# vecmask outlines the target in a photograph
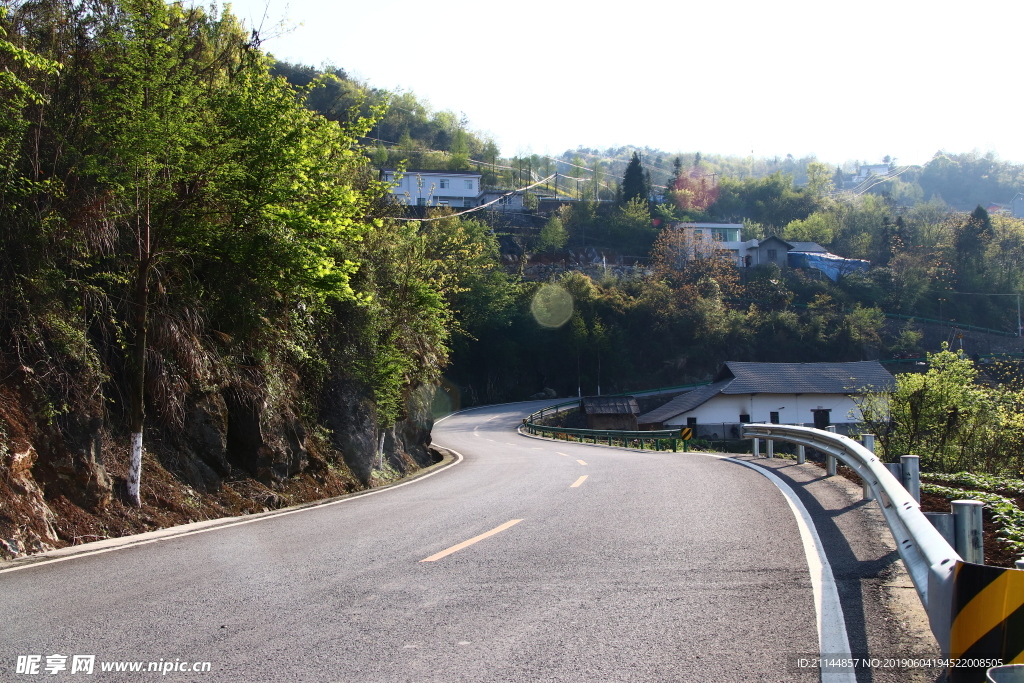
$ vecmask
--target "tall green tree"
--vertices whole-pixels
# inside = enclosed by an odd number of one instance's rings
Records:
[[[198,12],[156,0],[124,0],[121,6],[124,18],[104,39],[100,49],[103,68],[107,76],[97,93],[94,124],[97,136],[107,142],[100,156],[93,156],[93,167],[100,180],[112,188],[120,208],[119,219],[134,235],[134,256],[131,271],[131,314],[128,326],[130,350],[128,358],[131,447],[127,494],[134,505],[140,505],[140,483],[145,412],[145,391],[152,277],[165,249],[174,249],[175,234],[195,196],[184,188],[195,187],[207,162],[202,152],[210,124],[208,108],[203,106],[204,84],[191,57],[196,46],[193,32]]]
[[[628,204],[633,200],[639,199],[645,202],[649,202],[650,188],[647,175],[644,173],[639,154],[634,152],[624,172],[622,184],[622,204]]]

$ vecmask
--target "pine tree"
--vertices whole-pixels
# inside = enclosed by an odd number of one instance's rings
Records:
[[[641,199],[645,201],[649,201],[650,189],[647,178],[642,168],[640,158],[638,153],[634,152],[631,159],[626,168],[624,173],[622,187],[622,196],[621,200],[623,204],[627,204],[634,199]]]

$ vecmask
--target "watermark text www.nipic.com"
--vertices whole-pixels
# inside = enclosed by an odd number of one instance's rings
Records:
[[[32,675],[81,674],[88,675],[107,672],[127,672],[154,673],[164,675],[176,673],[203,673],[211,671],[211,663],[177,659],[172,660],[146,661],[96,661],[96,655],[65,655],[61,654],[45,655],[19,655],[16,659],[15,674]]]

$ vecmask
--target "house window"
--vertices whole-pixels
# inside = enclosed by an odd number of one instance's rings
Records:
[[[466,198],[465,197],[463,206],[466,208],[469,208],[473,206],[473,200],[470,198]]]
[[[417,198],[417,205],[420,206],[425,206],[427,202],[426,198]]]
[[[774,261],[777,260],[777,250],[775,249],[768,249],[767,252],[767,256],[770,261]]]
[[[473,180],[465,180],[466,188],[471,190],[474,189],[474,185]]]
[[[440,179],[439,184],[440,182],[440,188],[443,189],[447,189],[449,186],[449,179]]]
[[[750,415],[748,414],[740,414],[739,419],[740,422],[746,424],[746,423],[750,423]]]
[[[770,411],[770,422],[773,424],[780,424],[780,416],[779,412],[775,411]]]
[[[692,428],[693,428],[697,426],[697,418],[695,417],[687,417],[687,427]]]

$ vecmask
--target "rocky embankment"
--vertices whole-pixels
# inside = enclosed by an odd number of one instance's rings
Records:
[[[15,370],[0,387],[0,560],[55,548],[217,517],[241,515],[339,495],[389,482],[441,459],[430,447],[432,389],[423,387],[407,399],[407,417],[383,433],[383,468],[378,459],[379,437],[372,401],[359,390],[341,381],[328,384],[315,425],[289,407],[243,401],[224,391],[189,397],[182,420],[174,427],[147,426],[141,490],[142,508],[127,503],[128,438],[125,428],[106,416],[101,402],[56,416],[43,415],[22,369]]]

